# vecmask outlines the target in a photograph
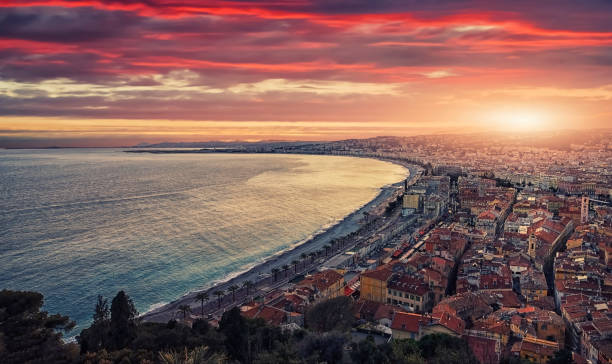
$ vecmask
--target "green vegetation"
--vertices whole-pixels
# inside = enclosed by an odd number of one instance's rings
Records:
[[[56,314],[52,315],[40,310],[43,304],[43,295],[35,292],[23,292],[3,290],[0,293],[0,362],[5,364],[18,363],[66,363],[75,362],[78,358],[78,347],[73,344],[64,344],[61,339],[62,333],[70,331],[76,325],[67,317]]]
[[[208,302],[210,298],[209,297],[208,293],[202,292],[201,292],[196,295],[195,300],[196,301],[200,302],[201,306],[201,315],[203,318],[204,314],[204,306],[205,302]]]
[[[132,300],[121,290],[109,304],[107,299],[98,295],[91,326],[83,330],[77,338],[78,344],[63,344],[60,331],[70,330],[75,325],[66,317],[40,312],[43,300],[42,294],[30,292],[0,291],[0,363],[86,363],[97,364],[124,363],[163,364],[231,363],[266,364],[295,363],[370,363],[375,364],[398,363],[477,363],[462,339],[443,335],[427,336],[420,340],[397,340],[377,346],[371,337],[358,343],[351,342],[351,329],[353,325],[352,302],[349,298],[341,297],[322,302],[312,307],[306,315],[307,330],[284,331],[278,327],[269,326],[261,319],[250,320],[242,316],[238,308],[231,309],[222,316],[218,328],[213,328],[207,320],[197,319],[190,327],[174,319],[164,324],[139,321]],[[187,306],[179,310],[186,316]]]
[[[351,328],[355,320],[352,314],[352,299],[348,297],[343,296],[324,301],[315,305],[306,312],[305,319],[305,323],[307,328],[313,331],[320,332],[328,332],[333,330],[340,331],[346,331]]]
[[[442,334],[434,334],[423,337],[419,342],[409,339],[395,340],[388,344],[376,345],[371,337],[357,344],[353,344],[353,349],[351,353],[351,358],[352,362],[362,364],[380,364],[403,363],[410,364],[441,363],[447,363],[478,364],[479,362],[473,355],[463,340],[458,338]]]

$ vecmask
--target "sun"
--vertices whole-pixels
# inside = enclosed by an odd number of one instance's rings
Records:
[[[519,131],[520,132],[539,130],[542,128],[542,116],[537,113],[533,112],[525,111],[520,111],[513,113],[511,113],[506,117],[508,126],[507,124],[504,129]]]
[[[485,119],[490,128],[498,131],[522,133],[540,131],[547,128],[549,118],[547,113],[541,110],[522,108],[510,107],[506,107],[490,112],[485,118]]]

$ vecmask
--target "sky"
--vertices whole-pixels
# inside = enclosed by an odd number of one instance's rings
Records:
[[[115,146],[167,141],[248,140],[327,140],[384,135],[408,135],[481,131],[526,132],[538,130],[611,128],[612,120],[612,1],[582,0],[529,1],[393,0],[297,0],[293,1],[107,0],[3,0],[0,4],[0,147],[53,146]]]

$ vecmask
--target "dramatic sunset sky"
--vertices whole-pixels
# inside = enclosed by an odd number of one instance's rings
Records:
[[[1,0],[0,5],[0,146],[106,146],[168,141],[243,140],[321,140],[388,135],[489,130],[516,131],[568,128],[608,128],[612,126],[612,1],[578,0],[537,1],[379,0],[213,1],[179,0],[114,1],[110,0]]]

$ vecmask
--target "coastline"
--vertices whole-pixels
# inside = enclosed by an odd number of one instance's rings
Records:
[[[291,246],[268,257],[263,262],[257,262],[241,271],[233,272],[221,279],[211,282],[210,287],[191,291],[172,301],[156,307],[152,307],[146,312],[140,315],[141,320],[148,322],[160,322],[164,323],[174,318],[180,305],[189,305],[196,313],[199,305],[196,301],[196,294],[203,292],[207,293],[210,298],[207,306],[215,301],[213,292],[220,290],[227,292],[230,286],[235,285],[241,287],[246,280],[255,282],[261,279],[262,275],[269,274],[272,268],[284,265],[290,265],[293,260],[299,260],[301,255],[317,251],[333,240],[349,234],[360,229],[364,213],[374,210],[387,200],[403,184],[403,180],[392,184],[382,186],[376,197],[327,228],[321,228],[318,232],[314,232],[310,238],[296,242]],[[412,178],[417,174],[414,166],[390,160],[378,159],[383,161],[393,163],[406,168],[408,173],[405,178]],[[311,267],[308,271],[314,270],[318,267]]]

